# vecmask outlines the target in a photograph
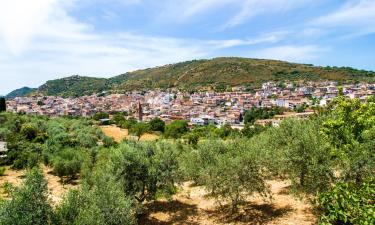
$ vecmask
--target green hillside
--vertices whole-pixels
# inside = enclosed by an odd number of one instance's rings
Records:
[[[256,85],[262,82],[272,80],[320,80],[324,79],[342,81],[371,80],[375,79],[375,72],[364,71],[350,68],[324,67],[316,67],[311,65],[291,63],[287,62],[272,60],[253,59],[241,58],[216,58],[211,60],[196,60],[143,70],[127,73],[110,79],[110,83],[113,84],[115,89],[131,89],[167,87],[194,88],[205,86],[214,86],[222,84],[231,86],[240,85]]]
[[[5,96],[8,99],[12,99],[16,97],[22,97],[26,96],[36,90],[35,88],[23,87],[19,89],[17,89],[11,92]]]
[[[85,77],[75,75],[70,77],[59,79],[48,81],[45,84],[38,88],[38,92],[44,95],[55,96],[61,96],[65,97],[89,95],[95,93],[101,92],[108,89],[107,84],[107,80],[103,78],[99,78]]]
[[[158,88],[166,88],[175,87],[187,90],[198,89],[206,87],[219,88],[217,87],[244,85],[247,86],[259,86],[263,81],[302,80],[333,80],[342,82],[375,81],[375,72],[354,69],[349,67],[319,67],[307,64],[301,64],[272,60],[240,58],[216,58],[209,60],[198,60],[190,61],[130,72],[109,79],[74,76],[56,80],[49,81],[38,89],[39,93],[46,95],[77,96],[101,92],[105,90],[117,92]]]

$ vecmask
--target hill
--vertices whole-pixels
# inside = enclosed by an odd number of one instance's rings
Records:
[[[300,80],[332,80],[342,82],[375,81],[375,72],[355,69],[348,67],[324,67],[314,66],[310,64],[300,64],[274,60],[239,58],[215,58],[208,60],[195,60],[130,72],[114,77],[109,79],[75,76],[50,81],[38,88],[38,92],[44,95],[57,95],[66,97],[71,96],[80,96],[105,91],[124,92],[122,91],[141,90],[159,88],[163,89],[168,88],[175,87],[186,90],[195,90],[207,87],[213,88],[217,90],[221,90],[227,86],[233,86],[242,85],[251,87],[258,86],[263,82],[267,81]]]
[[[375,72],[364,71],[346,67],[341,68],[335,67],[318,67],[307,64],[299,64],[273,60],[254,59],[242,58],[216,58],[211,60],[197,60],[168,65],[149,69],[126,73],[109,80],[114,89],[124,89],[157,88],[177,87],[182,88],[196,88],[204,86],[214,86],[227,85],[231,86],[242,85],[246,85],[253,86],[265,81],[292,80],[329,80],[344,81],[375,80]]]
[[[19,89],[17,89],[15,90],[6,95],[5,98],[10,99],[12,99],[16,97],[22,97],[26,96],[36,90],[35,88],[23,87]]]
[[[48,81],[43,85],[38,88],[38,92],[44,95],[70,97],[88,95],[95,93],[101,92],[108,89],[107,84],[107,79],[101,78],[85,77],[76,75],[60,79],[52,80]]]

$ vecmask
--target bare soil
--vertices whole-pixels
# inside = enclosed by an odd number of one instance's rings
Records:
[[[136,139],[138,138],[130,135],[127,129],[122,129],[114,125],[110,125],[108,126],[101,126],[101,128],[105,135],[106,135],[113,138],[116,142],[120,142],[124,140],[125,139]],[[150,133],[145,133],[147,134],[142,135],[140,139],[142,141],[150,141],[158,139],[159,137],[158,135]]]
[[[78,183],[74,182],[67,184],[62,183],[59,177],[52,174],[52,169],[43,165],[42,167],[43,172],[48,184],[48,192],[49,198],[53,205],[58,204],[62,199],[69,189],[78,187]],[[5,176],[0,176],[0,193],[2,197],[8,197],[3,188],[4,183],[8,182],[14,186],[20,186],[25,178],[26,170],[12,170],[8,167],[4,175]]]
[[[294,225],[305,225],[316,224],[316,219],[313,213],[311,205],[307,203],[308,201],[295,198],[289,191],[290,183],[283,181],[270,181],[271,191],[273,198],[271,201],[266,201],[259,196],[252,197],[240,208],[239,212],[234,215],[231,214],[227,207],[219,207],[214,200],[208,197],[203,187],[191,186],[191,183],[186,183],[181,187],[182,191],[175,195],[171,201],[162,200],[151,202],[147,204],[145,213],[141,219],[140,224],[149,225],[166,225],[177,224],[200,225],[209,225],[232,224],[238,225],[251,224]]]

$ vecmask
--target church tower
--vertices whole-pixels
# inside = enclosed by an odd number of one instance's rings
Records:
[[[143,111],[142,106],[140,101],[138,101],[137,112],[138,110],[138,120],[141,121],[143,120]]]

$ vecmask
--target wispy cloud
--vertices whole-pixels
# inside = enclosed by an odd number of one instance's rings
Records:
[[[332,29],[341,29],[350,28],[349,34],[354,36],[359,35],[359,36],[375,32],[375,0],[353,0],[346,2],[343,6],[327,15],[322,16],[316,19],[312,23],[312,25],[320,27],[328,27]]]
[[[16,11],[16,3],[22,0],[17,0],[14,4],[9,5],[1,12],[12,11],[13,13],[1,18],[0,34],[3,38],[0,44],[1,53],[0,58],[0,71],[18,80],[20,86],[30,84],[30,79],[17,79],[17,77],[33,76],[32,85],[39,84],[49,79],[75,74],[94,76],[113,76],[131,70],[187,60],[212,56],[217,51],[228,48],[240,46],[247,46],[264,43],[275,43],[282,37],[282,33],[263,34],[250,39],[216,39],[202,40],[191,38],[177,38],[161,36],[151,36],[126,32],[99,32],[89,24],[82,23],[69,16],[67,10],[75,5],[73,0],[68,4],[58,0],[34,0],[36,5],[30,4],[23,10]],[[7,78],[1,85],[3,89],[13,86],[5,82],[16,82]],[[35,16],[41,16],[34,22]],[[17,23],[8,23],[13,20]]]

